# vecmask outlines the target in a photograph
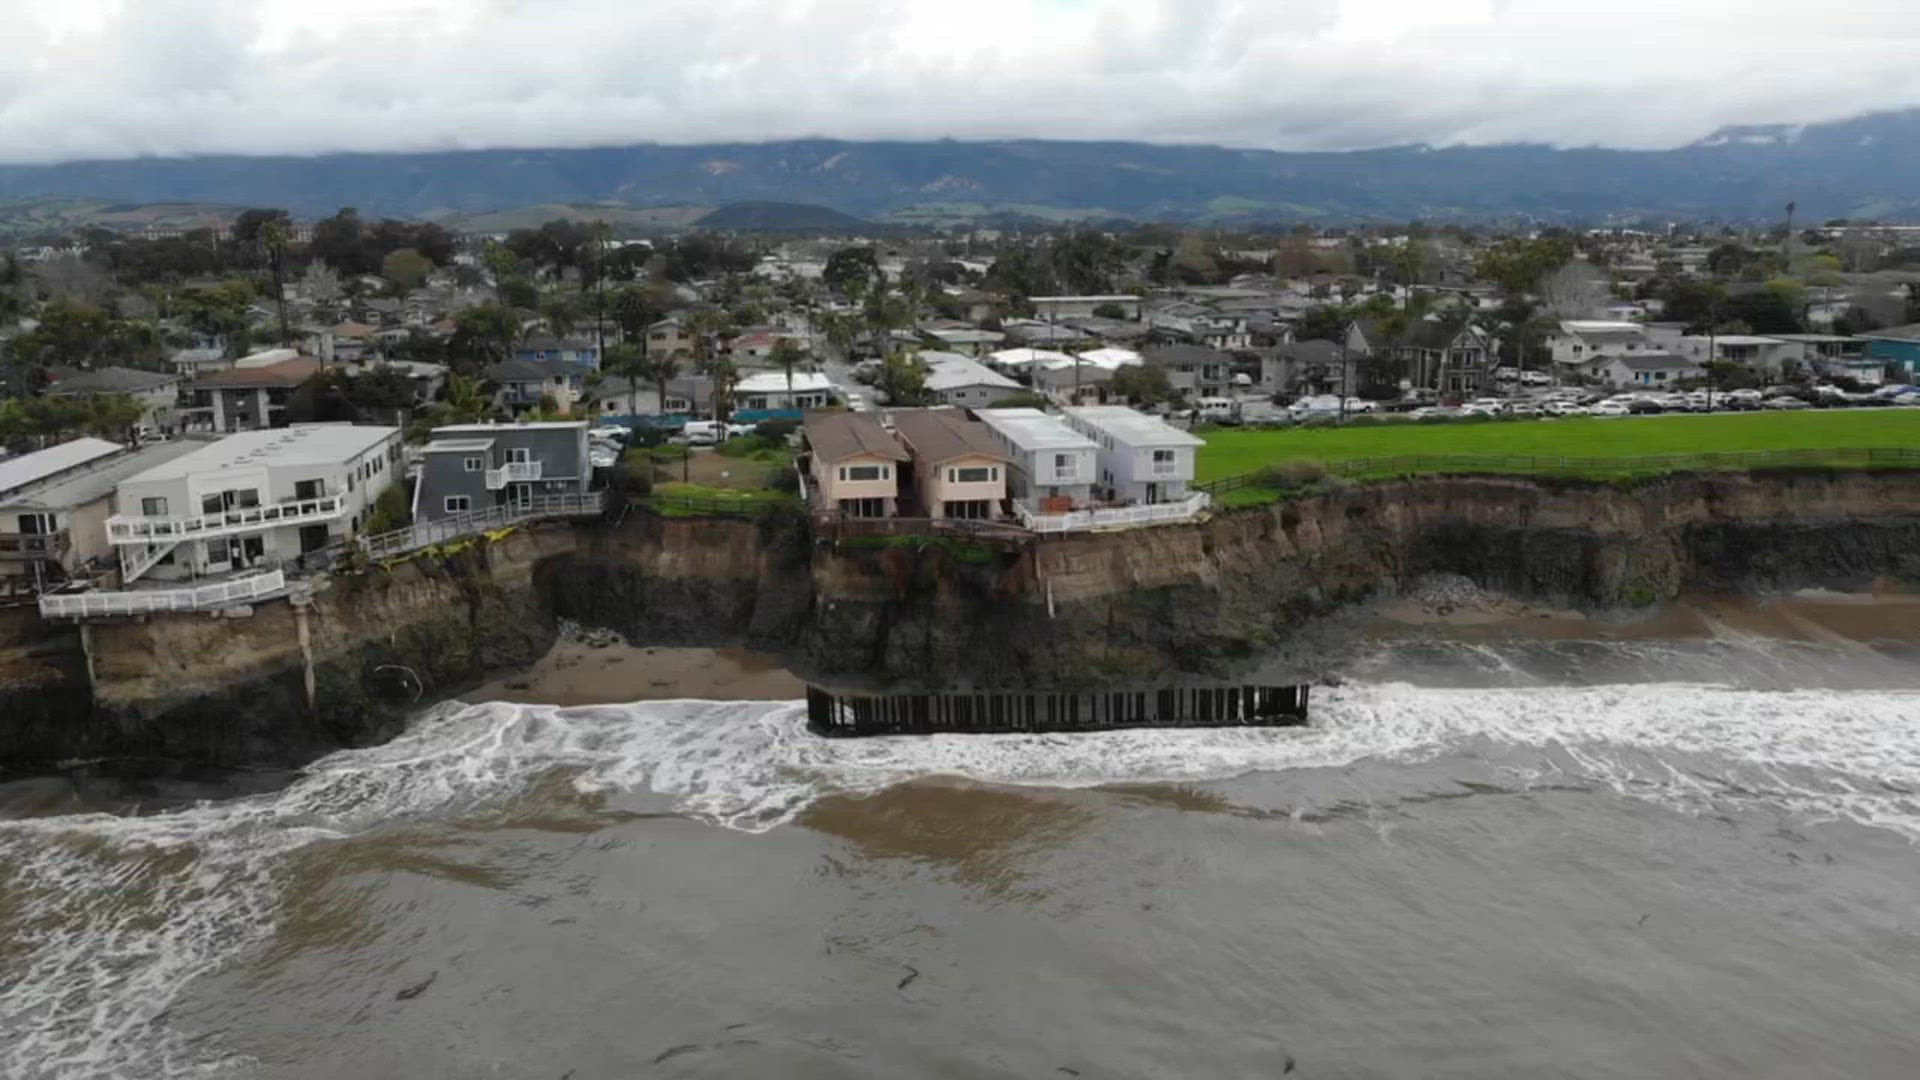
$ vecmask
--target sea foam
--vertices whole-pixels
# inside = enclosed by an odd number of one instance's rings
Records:
[[[585,792],[656,792],[690,817],[750,833],[776,828],[828,795],[872,793],[914,778],[945,775],[998,784],[1080,787],[1126,782],[1219,780],[1251,773],[1496,753],[1516,785],[1581,783],[1696,810],[1734,793],[1809,819],[1846,819],[1920,835],[1920,692],[1766,692],[1686,685],[1503,689],[1433,689],[1374,684],[1321,692],[1309,728],[1134,730],[1094,734],[822,739],[808,733],[799,703],[670,702],[573,708],[449,703],[426,712],[400,737],[383,746],[331,754],[281,792],[136,819],[95,814],[0,823],[0,888],[4,886],[12,954],[0,977],[0,1075],[77,1077],[245,1075],[245,1062],[210,1059],[167,1026],[163,1015],[183,985],[266,938],[275,923],[293,850],[400,820],[481,813],[558,768]]]

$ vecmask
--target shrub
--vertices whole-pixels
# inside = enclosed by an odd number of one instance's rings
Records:
[[[408,524],[410,520],[410,506],[405,483],[395,483],[380,494],[366,523],[365,532],[370,535],[392,531]]]
[[[799,491],[799,478],[794,468],[777,468],[770,473],[766,485],[770,489],[796,495]]]
[[[1317,459],[1291,459],[1268,466],[1260,473],[1263,486],[1274,488],[1299,488],[1324,480],[1328,474],[1326,466]]]
[[[756,436],[771,443],[784,445],[790,436],[801,427],[800,421],[785,419],[770,419],[757,424],[755,428]]]

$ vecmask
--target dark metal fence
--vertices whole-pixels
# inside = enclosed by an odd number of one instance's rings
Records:
[[[1294,726],[1307,722],[1308,685],[1236,685],[1083,693],[1019,691],[960,691],[889,695],[837,694],[811,685],[808,690],[809,728],[816,733],[829,736],[855,736],[957,733],[1073,732],[1148,727]]]

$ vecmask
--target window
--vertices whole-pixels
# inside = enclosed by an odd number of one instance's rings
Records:
[[[846,467],[842,469],[842,479],[853,481],[873,481],[885,479],[885,467],[875,465]]]
[[[977,483],[991,481],[993,469],[985,467],[949,469],[949,482],[966,483]]]
[[[163,497],[150,497],[141,499],[142,516],[165,516],[169,513],[167,499]]]
[[[202,514],[217,514],[223,511],[223,500],[219,494],[210,494],[202,497]]]
[[[463,465],[464,471],[468,473],[481,472],[484,466],[484,459],[475,455],[464,458]]]
[[[1572,346],[1572,354],[1576,356],[1582,355],[1583,351],[1583,346],[1577,344]]]
[[[443,506],[446,513],[458,513],[470,511],[471,506],[470,496],[462,495],[450,495],[444,497]]]
[[[509,463],[531,463],[531,449],[523,448],[513,448],[508,451],[508,459]]]
[[[1153,451],[1153,461],[1156,465],[1161,464],[1172,464],[1175,459],[1175,453],[1171,450],[1162,449]]]

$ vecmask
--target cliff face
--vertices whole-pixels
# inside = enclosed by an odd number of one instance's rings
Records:
[[[264,603],[245,617],[173,616],[79,628],[46,626],[15,612],[0,620],[0,763],[112,755],[230,763],[297,763],[334,748],[387,738],[410,710],[536,658],[551,645],[556,616],[616,629],[638,644],[748,645],[783,655],[796,670],[819,681],[1058,687],[1249,674],[1310,680],[1330,668],[1301,644],[1314,617],[1433,573],[1463,574],[1489,590],[1570,607],[1642,606],[1686,592],[1761,591],[1809,586],[1859,588],[1887,576],[1920,580],[1920,473],[1686,477],[1630,487],[1489,479],[1435,479],[1347,488],[1191,525],[1040,540],[990,553],[935,545],[858,549],[815,542],[801,530],[747,522],[629,518],[620,529],[556,526],[523,531],[445,558],[337,577],[306,606]]]

